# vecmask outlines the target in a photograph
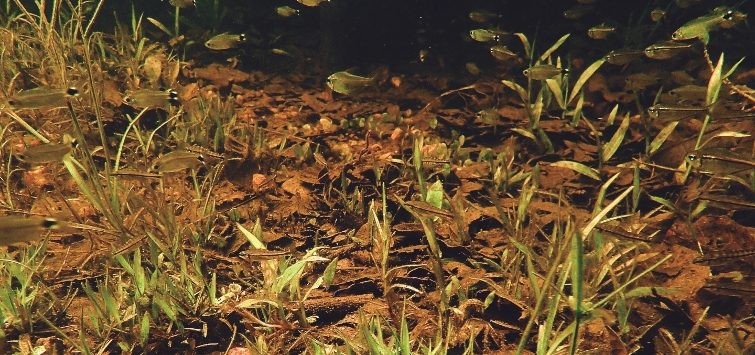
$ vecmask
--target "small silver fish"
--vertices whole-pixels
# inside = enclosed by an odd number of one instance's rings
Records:
[[[497,45],[490,48],[490,52],[493,57],[498,60],[502,61],[506,61],[506,60],[518,58],[517,54],[510,50],[505,46],[501,45]]]
[[[361,90],[365,89],[375,84],[376,76],[369,77],[365,77],[352,74],[345,71],[341,71],[333,74],[328,77],[326,81],[327,86],[335,92],[346,95],[349,95]]]
[[[490,11],[484,10],[476,10],[470,12],[468,16],[470,20],[479,23],[485,23],[493,21],[501,18],[503,16],[500,14],[494,13]]]
[[[707,87],[693,84],[690,84],[678,87],[669,91],[669,94],[678,102],[693,102],[704,101],[707,95]]]
[[[616,31],[615,27],[603,24],[589,28],[587,32],[588,36],[593,39],[597,39],[600,40],[608,38],[608,36]]]
[[[465,67],[468,73],[473,74],[471,75],[477,76],[481,74],[481,71],[477,64],[473,62],[467,62],[466,64],[465,62]]]
[[[501,41],[499,40],[510,33],[493,29],[474,29],[469,32],[471,38],[479,42],[489,42],[496,41],[494,42]]]
[[[755,168],[755,162],[734,152],[721,148],[705,148],[691,153],[687,156],[688,161],[693,169],[699,173],[717,175],[738,175],[744,173],[748,173]]]
[[[627,49],[620,49],[609,52],[606,56],[606,61],[611,64],[616,65],[624,65],[628,64],[633,61],[639,59],[643,54],[643,50]]]
[[[160,173],[169,173],[182,171],[188,169],[196,169],[203,165],[204,165],[204,157],[200,154],[184,150],[177,150],[165,154],[156,160],[153,165],[153,168]]]
[[[648,112],[650,117],[664,121],[682,120],[687,118],[704,116],[708,111],[708,107],[690,106],[676,106],[661,104],[656,104],[648,108]]]
[[[78,96],[79,92],[76,87],[70,87],[66,89],[60,89],[45,87],[39,87],[33,89],[22,91],[7,99],[7,104],[16,110],[27,109],[48,109],[66,107],[68,100]]]
[[[594,9],[590,6],[581,5],[577,5],[563,12],[563,16],[567,19],[576,20],[581,18],[593,10]]]
[[[63,227],[63,223],[54,218],[46,217],[31,217],[9,216],[2,216],[0,219],[0,246],[5,246],[21,242],[27,242],[43,238],[46,231],[59,229]]]
[[[529,78],[533,80],[545,80],[554,77],[554,76],[568,73],[568,69],[564,68],[559,68],[553,65],[547,64],[539,64],[541,65],[536,65],[527,69],[523,70],[523,74]]]
[[[656,43],[649,46],[644,50],[644,54],[649,58],[659,60],[664,60],[669,59],[692,48],[692,44],[688,43],[669,41],[663,41],[665,42]]]
[[[178,93],[174,90],[141,89],[127,93],[123,100],[124,103],[135,108],[163,108],[169,105],[177,105],[180,103],[178,99]]]
[[[430,54],[430,49],[428,48],[422,48],[424,49],[420,49],[418,54],[418,58],[421,63],[424,63],[428,58]]]
[[[174,6],[178,8],[181,8],[196,7],[196,1],[194,0],[169,0],[170,5]]]
[[[298,0],[296,1],[300,3],[303,5],[310,7],[316,7],[323,3],[324,2],[328,2],[331,0]]]
[[[289,6],[280,6],[276,8],[276,12],[279,16],[286,17],[290,17],[294,16],[299,15],[300,11],[297,9],[293,8]]]
[[[660,79],[658,75],[643,73],[637,73],[629,75],[625,78],[625,89],[635,91],[642,90],[659,82]]]
[[[62,161],[64,157],[72,152],[74,146],[70,143],[46,143],[48,144],[43,144],[26,148],[23,152],[15,154],[17,158],[27,163],[34,164],[39,164]]]
[[[657,22],[661,21],[666,14],[666,12],[662,9],[658,8],[651,10],[650,15],[651,19],[653,22]]]
[[[211,38],[205,42],[205,47],[210,48],[208,49],[219,51],[231,49],[236,48],[247,41],[247,38],[245,34],[237,34],[223,33],[215,36]]]

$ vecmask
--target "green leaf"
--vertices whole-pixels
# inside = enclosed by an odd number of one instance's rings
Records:
[[[550,166],[560,167],[572,170],[578,173],[586,176],[596,180],[600,180],[598,173],[598,171],[578,162],[562,160],[557,162],[551,163]]]
[[[621,144],[628,129],[630,121],[630,117],[626,115],[621,124],[619,128],[608,143],[602,147],[601,161],[604,162],[608,161],[618,150]]]
[[[607,117],[606,121],[608,125],[613,125],[615,121],[615,117],[616,117],[618,110],[619,106],[617,103]]]
[[[241,231],[244,236],[250,241],[250,243],[254,248],[259,249],[266,249],[266,247],[262,241],[256,237],[253,233],[248,230],[242,225],[240,223],[236,223],[237,228]]]
[[[325,287],[329,287],[331,285],[335,275],[337,267],[338,259],[337,257],[330,262],[324,271],[322,276],[323,278],[323,284]]]
[[[439,209],[442,207],[443,197],[443,186],[441,181],[438,180],[432,184],[429,188],[427,192],[426,202],[432,206]]]
[[[139,339],[141,344],[145,344],[149,337],[150,323],[149,313],[145,312],[140,323],[140,330]]]
[[[717,101],[723,79],[721,74],[724,61],[724,54],[722,53],[715,68],[714,69],[709,80],[707,89],[706,98],[706,106],[711,106]]]
[[[520,98],[523,103],[527,103],[528,101],[528,97],[526,89],[517,83],[509,80],[502,80],[502,84],[505,86],[518,94]]]
[[[511,128],[511,132],[512,131],[532,140],[533,142],[537,143],[537,139],[535,135],[531,132],[525,129],[520,128],[516,127],[517,128]]]
[[[147,16],[147,20],[158,28],[165,33],[170,37],[174,37],[174,36],[171,30],[167,28],[167,27],[157,20],[153,18]]]
[[[672,121],[662,129],[649,145],[648,155],[652,155],[659,150],[663,144],[672,133],[679,122],[677,121]]]
[[[555,79],[546,79],[546,83],[548,87],[551,91],[557,102],[557,103],[563,111],[566,107],[564,101],[563,94],[560,86],[558,81]]]
[[[563,36],[558,40],[547,50],[541,55],[538,61],[538,62],[542,62],[552,54],[567,40],[570,35],[571,34],[567,34]]]
[[[531,46],[528,39],[525,34],[521,33],[515,33],[514,35],[518,37],[523,46],[526,58],[531,58],[532,56],[531,50]]]
[[[573,87],[570,95],[567,102],[570,102],[580,93],[582,88],[593,74],[599,69],[606,60],[605,58],[601,58],[593,63],[583,72],[575,83]]]

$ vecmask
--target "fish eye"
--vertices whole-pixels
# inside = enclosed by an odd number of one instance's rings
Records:
[[[180,105],[180,99],[179,101],[177,97],[170,97],[166,100],[172,105]]]
[[[50,217],[43,219],[41,226],[46,229],[52,229],[58,227],[59,224],[57,220],[53,218],[48,218]]]
[[[524,71],[523,69],[523,74],[525,75],[529,75],[530,70],[529,69],[525,69]]]
[[[202,154],[198,154],[196,158],[199,161],[203,163],[205,162],[205,159],[203,155]]]
[[[246,38],[247,40],[245,33],[244,35],[243,33],[239,35],[239,40],[242,41],[246,41]]]
[[[9,105],[14,106],[16,105],[16,101],[13,99],[8,99],[7,102]]]
[[[690,154],[686,157],[691,161],[693,161],[697,160],[697,158],[696,154]]]
[[[172,98],[177,98],[178,96],[178,92],[175,90],[169,90],[168,93],[169,97]]]
[[[70,86],[72,87],[67,88],[66,93],[67,95],[75,97],[78,96],[79,92],[79,91],[76,87]]]

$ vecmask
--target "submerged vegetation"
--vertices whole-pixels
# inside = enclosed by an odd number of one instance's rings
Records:
[[[250,1],[176,0],[149,3],[90,1],[1,0],[0,5],[0,301],[0,353],[40,354],[85,353],[381,354],[514,353],[752,353],[755,348],[754,287],[755,142],[752,137],[755,101],[752,36],[742,4],[699,0],[651,1],[628,8],[630,15],[613,19],[600,1],[580,0],[557,9],[558,20],[534,13],[521,29],[508,23],[517,15],[471,0],[461,16],[451,4],[421,7],[413,21],[416,32],[381,42],[352,38],[347,23],[362,21],[347,0]],[[393,62],[365,62],[354,42],[375,46]],[[415,14],[411,6],[395,13],[396,21]]]

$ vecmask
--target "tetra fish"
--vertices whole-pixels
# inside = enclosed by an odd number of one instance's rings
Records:
[[[375,84],[377,76],[365,77],[352,74],[345,71],[341,71],[333,74],[328,77],[326,81],[327,86],[337,93],[348,95],[367,88]]]
[[[174,90],[140,89],[129,93],[124,97],[123,102],[126,104],[135,108],[163,108],[169,105],[175,105],[179,104],[178,93]]]
[[[169,3],[173,6],[180,8],[196,7],[196,1],[194,0],[169,0]]]
[[[470,37],[476,41],[481,42],[491,42],[495,41],[495,42],[499,41],[504,36],[509,34],[502,31],[491,29],[474,29],[469,32]]]
[[[66,89],[60,89],[45,87],[38,87],[38,88],[22,91],[7,99],[7,104],[14,109],[18,110],[25,109],[47,109],[65,107],[68,100],[78,96],[79,92],[76,87],[70,87]]]
[[[624,65],[628,64],[633,61],[639,59],[643,54],[643,50],[627,49],[620,49],[609,52],[606,56],[606,61],[611,64],[616,65]]]
[[[568,69],[563,68],[559,68],[553,65],[547,64],[542,64],[540,65],[536,65],[527,69],[523,70],[523,74],[533,80],[545,80],[554,77],[554,76],[568,73]]]
[[[153,168],[160,173],[169,173],[182,171],[188,169],[196,169],[203,165],[204,165],[204,157],[200,154],[183,150],[177,150],[165,154],[156,160],[153,165]]]
[[[316,7],[318,6],[324,2],[328,2],[331,0],[298,0],[296,1],[300,3],[303,5],[311,7]]]
[[[486,23],[498,19],[502,17],[502,15],[485,10],[476,10],[470,12],[468,16],[470,20],[479,23]]]
[[[5,246],[21,242],[27,242],[39,239],[43,237],[45,231],[60,229],[63,225],[63,223],[54,218],[46,217],[31,217],[9,216],[2,216],[0,219],[0,246]]]
[[[276,8],[276,12],[279,16],[286,17],[290,17],[294,16],[299,15],[299,10],[291,7],[289,6],[280,6]]]
[[[29,147],[22,152],[15,155],[19,159],[27,163],[34,164],[41,164],[51,162],[62,161],[64,157],[72,152],[74,146],[70,143],[49,143],[45,144]]]
[[[498,60],[503,61],[511,59],[518,58],[517,54],[510,50],[505,46],[501,45],[497,45],[490,48],[490,52],[493,57]]]
[[[603,24],[589,28],[587,32],[588,36],[593,39],[597,39],[600,40],[608,38],[608,36],[616,31],[615,27]]]
[[[205,47],[210,48],[208,49],[219,51],[231,49],[236,48],[247,41],[247,38],[245,34],[239,34],[223,33],[215,36],[211,38],[205,42]]]
[[[656,43],[649,46],[644,50],[644,54],[649,58],[659,60],[664,60],[669,59],[692,48],[692,44],[688,43],[684,43],[669,41],[663,41],[665,42]]]

